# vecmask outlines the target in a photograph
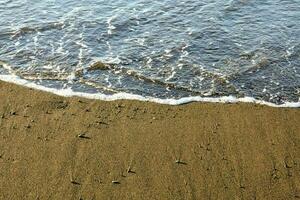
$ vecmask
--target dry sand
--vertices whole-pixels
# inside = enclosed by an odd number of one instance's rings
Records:
[[[134,101],[122,101],[108,102],[78,98],[66,98],[6,83],[0,82],[0,199],[85,199],[235,199],[295,199],[300,197],[300,109],[274,108],[250,104],[229,104],[195,103],[179,106],[170,106]]]

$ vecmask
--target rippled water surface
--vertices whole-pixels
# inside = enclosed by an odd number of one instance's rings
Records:
[[[178,99],[183,97],[196,96],[218,97],[231,95],[239,97],[249,96],[262,100],[279,104],[286,102],[299,102],[300,88],[300,0],[266,0],[262,1],[238,0],[163,0],[159,1],[141,0],[117,0],[113,1],[79,0],[47,0],[43,1],[31,0],[0,0],[0,74],[13,74],[51,88],[71,88],[76,92],[112,94],[124,92],[165,99],[170,98]]]

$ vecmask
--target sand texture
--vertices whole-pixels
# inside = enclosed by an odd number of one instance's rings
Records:
[[[171,106],[135,101],[120,101],[108,102],[78,98],[66,98],[6,83],[0,82],[0,199],[6,200],[27,199],[52,199],[56,200],[81,199],[85,200],[100,199],[169,199],[173,200],[186,199],[300,199],[300,109],[274,108],[252,104],[230,104],[192,103],[180,106]]]

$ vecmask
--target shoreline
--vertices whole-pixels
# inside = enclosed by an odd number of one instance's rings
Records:
[[[300,198],[300,110],[296,108],[277,108],[249,103],[221,104],[215,103],[197,102],[175,106],[131,100],[101,101],[75,97],[64,97],[0,81],[0,199],[172,199],[287,199]]]
[[[249,103],[263,105],[280,108],[300,108],[300,101],[296,102],[286,102],[282,104],[276,104],[262,100],[258,100],[252,97],[243,97],[239,98],[232,96],[210,97],[195,96],[191,97],[185,97],[178,99],[162,99],[150,97],[145,97],[138,95],[126,93],[119,93],[111,95],[99,94],[76,92],[69,89],[60,89],[48,88],[44,86],[40,85],[34,83],[14,75],[0,75],[0,81],[2,81],[38,90],[45,92],[50,92],[50,93],[64,97],[78,97],[95,100],[109,101],[124,100],[133,100],[145,102],[149,102],[161,104],[172,105],[181,105],[189,103],[199,102],[210,103]]]

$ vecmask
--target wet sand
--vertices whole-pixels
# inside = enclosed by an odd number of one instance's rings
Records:
[[[135,101],[120,101],[108,102],[78,98],[67,98],[6,83],[0,81],[0,199],[132,199],[295,199],[300,198],[300,109],[276,108],[244,103],[236,104],[193,103],[180,106],[171,106]]]

